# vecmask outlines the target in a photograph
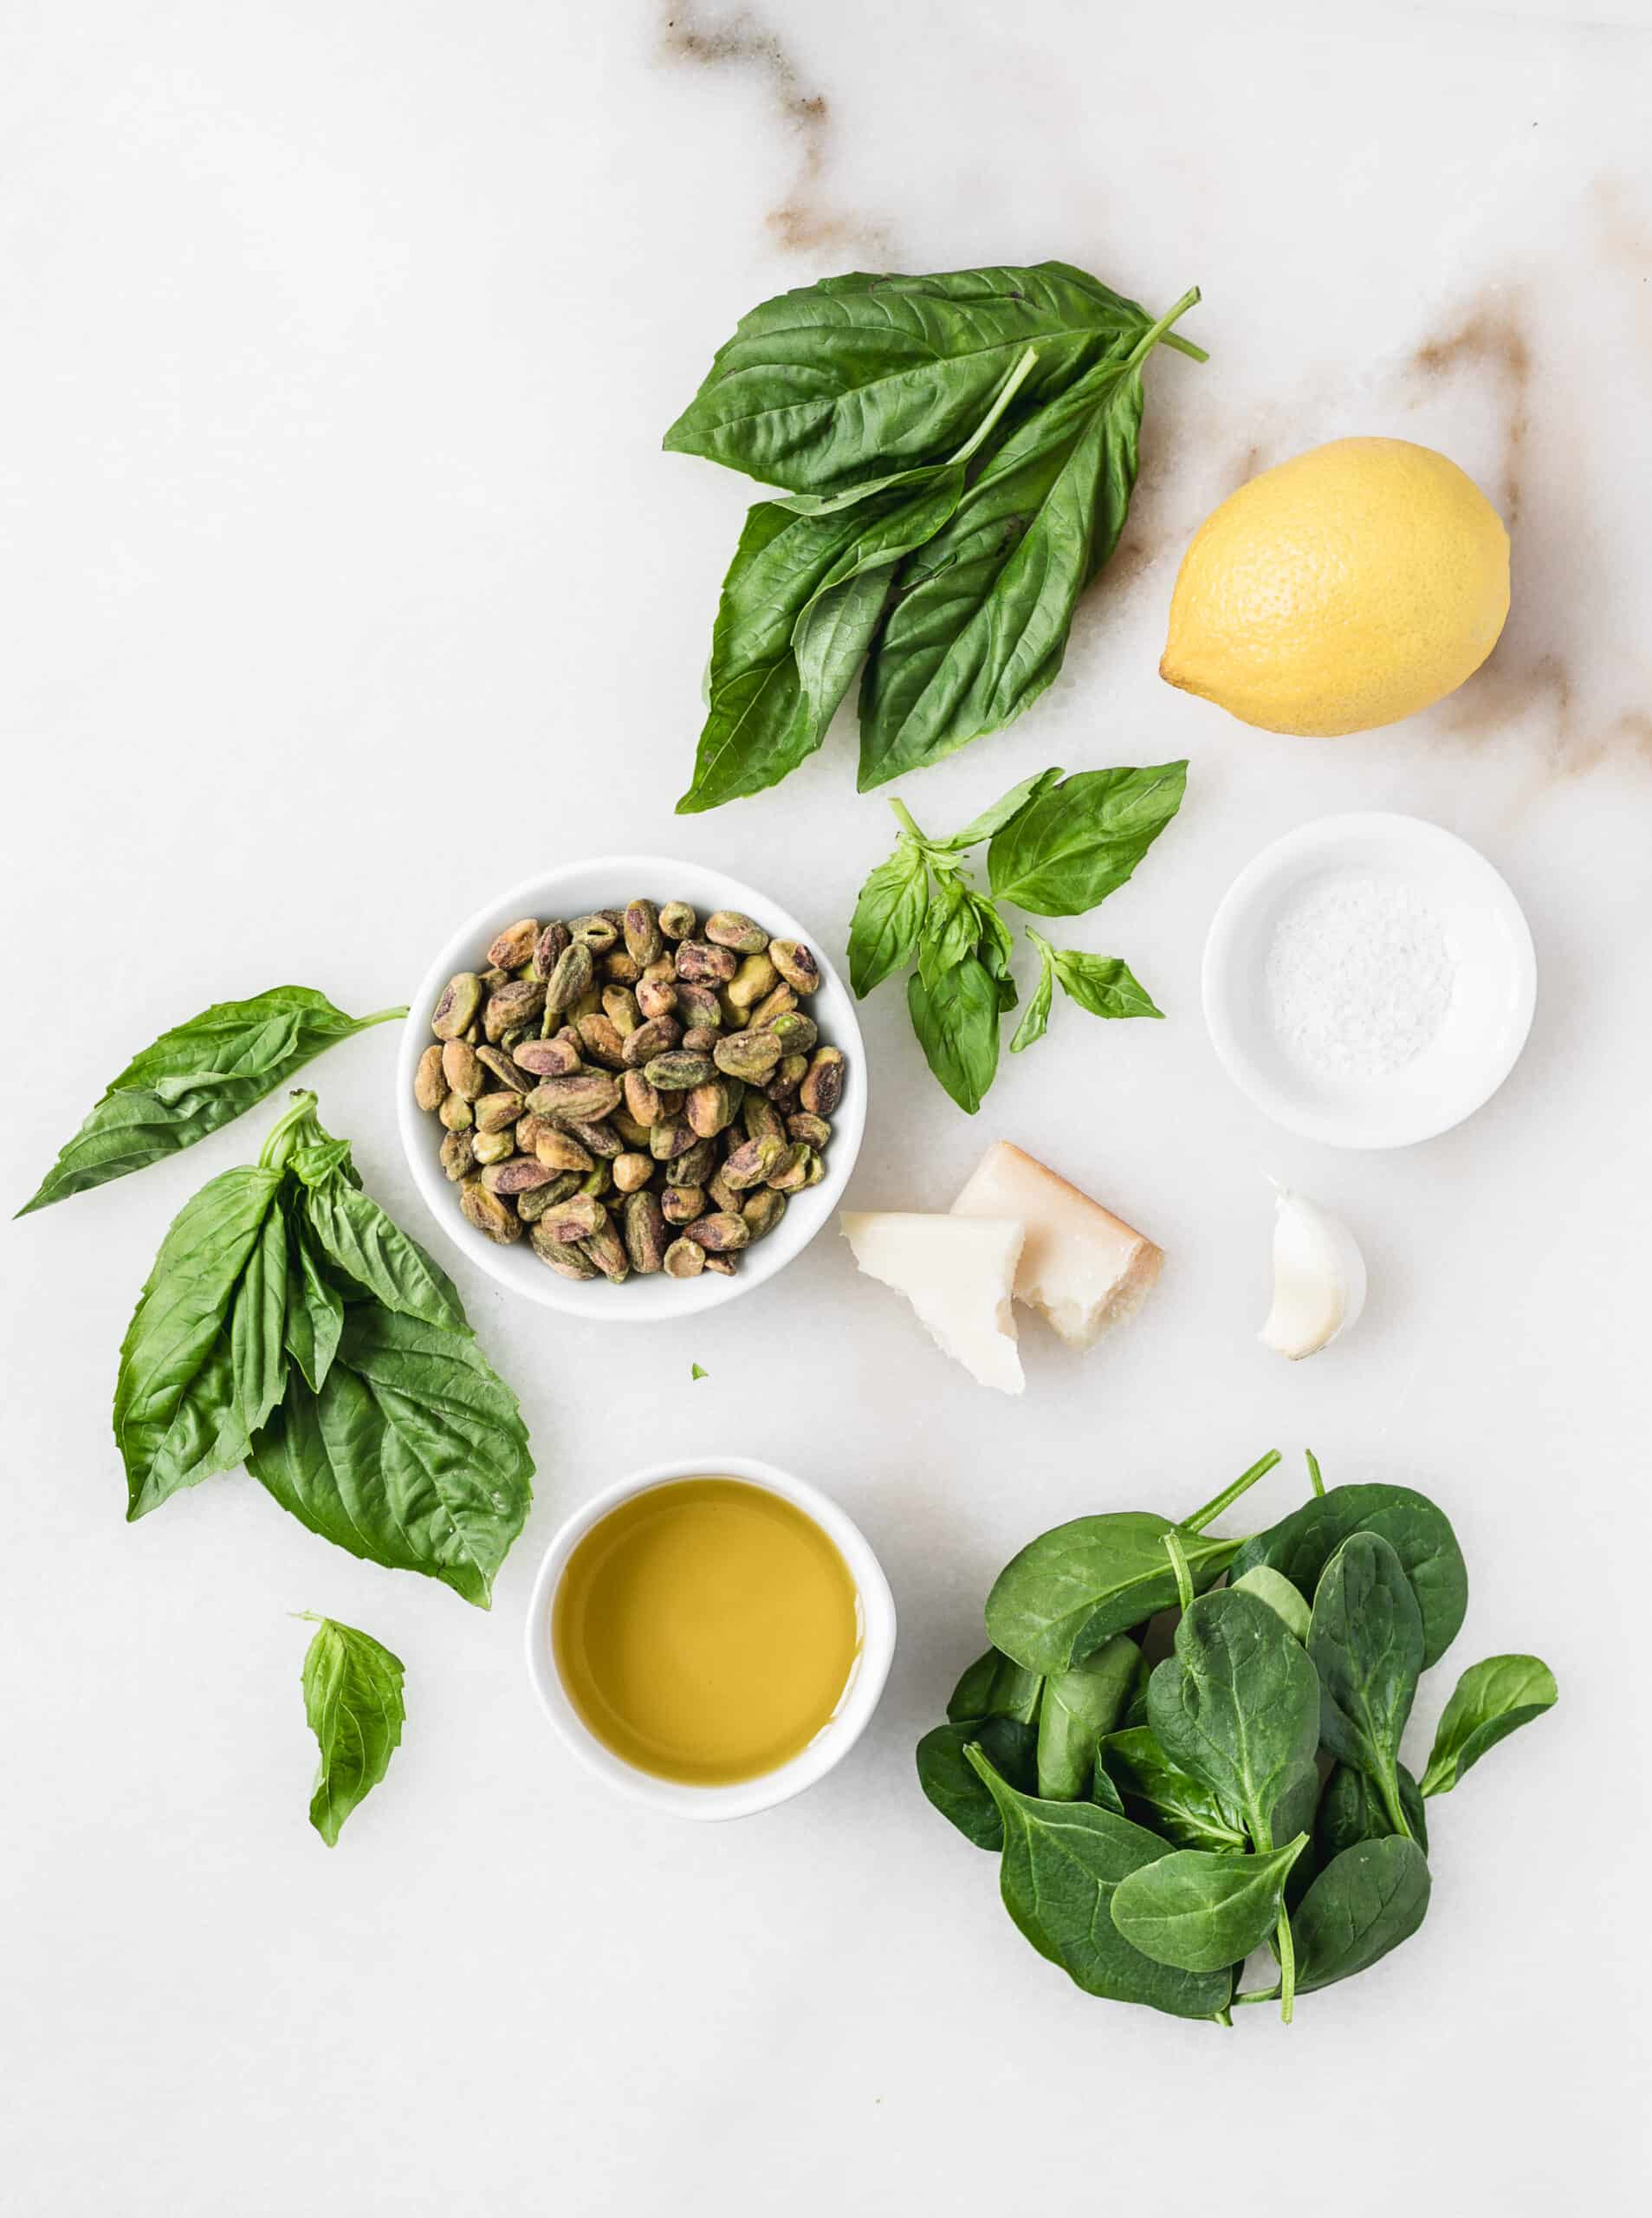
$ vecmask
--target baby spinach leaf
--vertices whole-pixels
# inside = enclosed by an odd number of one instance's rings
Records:
[[[183,1206],[165,1235],[122,1343],[113,1408],[114,1433],[128,1479],[129,1521],[144,1514],[179,1489],[242,1462],[247,1444],[227,1324],[249,1260],[259,1247],[281,1184],[280,1172],[255,1164],[222,1172]],[[262,1326],[262,1265],[250,1300]],[[243,1333],[250,1366],[254,1319]]]
[[[1257,1565],[1237,1579],[1230,1578],[1230,1585],[1236,1590],[1254,1593],[1274,1611],[1296,1638],[1306,1644],[1312,1616],[1309,1605],[1287,1579],[1267,1565]]]
[[[665,451],[699,454],[772,485],[817,495],[854,490],[871,477],[931,462],[967,438],[1030,345],[1038,359],[1020,399],[1028,404],[1060,387],[1111,347],[1134,344],[1150,328],[1145,312],[1064,264],[1046,263],[1030,269],[989,269],[917,276],[852,273],[769,299],[748,313],[718,353],[695,399],[664,436]]]
[[[1490,1657],[1464,1671],[1441,1715],[1422,1786],[1422,1796],[1448,1793],[1482,1755],[1508,1735],[1552,1708],[1558,1698],[1558,1687],[1551,1670],[1534,1656],[1508,1655]]]
[[[1007,436],[971,485],[950,522],[908,561],[862,685],[859,789],[869,790],[1004,726],[1034,702],[1059,672],[1077,599],[1118,544],[1135,481],[1143,399],[1141,360],[1133,357],[1105,359]]]
[[[1149,1727],[1143,1724],[1111,1734],[1102,1741],[1098,1761],[1130,1803],[1143,1806],[1153,1829],[1183,1846],[1218,1850],[1244,1850],[1249,1840],[1242,1819],[1201,1780],[1177,1767],[1165,1754]]]
[[[342,1326],[345,1304],[321,1268],[305,1224],[301,1203],[294,1198],[288,1210],[288,1287],[283,1326],[286,1347],[313,1390],[319,1391],[335,1352]]]
[[[1208,1586],[1228,1566],[1240,1542],[1185,1531],[1152,1512],[1114,1512],[1076,1519],[1041,1534],[1014,1557],[994,1582],[986,1605],[987,1627],[996,1646],[1030,1670],[1055,1673],[1091,1653],[1111,1635],[1129,1629],[1176,1602],[1176,1584],[1161,1536],[1178,1530],[1195,1590]]]
[[[444,1270],[373,1201],[334,1168],[304,1188],[305,1228],[317,1248],[346,1277],[370,1293],[387,1308],[452,1332],[466,1333],[469,1329],[459,1295]],[[303,1178],[304,1158],[295,1165],[299,1177]]]
[[[1105,1019],[1163,1016],[1122,960],[1098,957],[1077,950],[1054,950],[1053,971],[1066,995],[1090,1012]]]
[[[515,1398],[484,1359],[468,1332],[446,1331],[371,1301],[347,1306],[336,1354],[318,1395],[298,1376],[291,1377],[282,1402],[253,1443],[247,1466],[279,1503],[310,1528],[360,1558],[439,1579],[467,1599],[486,1608],[494,1576],[524,1521],[531,1499],[532,1462]]]
[[[922,849],[904,836],[891,856],[871,872],[860,891],[851,927],[848,945],[851,983],[857,997],[864,998],[888,976],[904,967],[916,949],[930,898],[928,873]]]
[[[1427,1913],[1431,1884],[1428,1864],[1416,1843],[1395,1834],[1353,1845],[1335,1858],[1311,1884],[1292,1919],[1298,1994],[1314,1991],[1365,1970],[1416,1931]]]
[[[947,1706],[947,1717],[955,1722],[986,1716],[1003,1716],[1030,1724],[1037,1718],[1044,1683],[1040,1675],[1027,1670],[995,1649],[990,1649],[969,1666],[960,1679]]]
[[[1319,1800],[1316,1822],[1316,1848],[1325,1863],[1363,1841],[1393,1836],[1396,1832],[1374,1782],[1357,1767],[1339,1761],[1331,1773]],[[1416,1780],[1403,1765],[1397,1766],[1398,1797],[1412,1837],[1426,1856],[1428,1845],[1425,1806]]]
[[[1036,941],[1040,957],[1040,976],[1024,1015],[1011,1041],[1011,1053],[1020,1053],[1041,1038],[1046,1031],[1051,1011],[1055,976],[1055,951],[1047,943],[1029,933]]]
[[[110,1084],[19,1216],[102,1184],[186,1148],[225,1125],[271,1093],[303,1064],[335,1042],[407,1013],[404,1007],[383,1010],[361,1019],[351,1019],[316,990],[287,985],[245,1000],[213,1005],[143,1049]]]
[[[1241,1814],[1259,1851],[1273,1848],[1272,1816],[1281,1794],[1314,1756],[1319,1733],[1320,1689],[1313,1664],[1272,1610],[1254,1595],[1228,1589],[1202,1595],[1184,1612],[1176,1630],[1174,1655],[1155,1669],[1149,1685],[1149,1718],[1153,1735],[1175,1763],[1202,1782],[1230,1809]]]
[[[930,1802],[977,1847],[995,1852],[1004,1844],[1002,1822],[992,1794],[964,1756],[967,1747],[979,1745],[1002,1778],[1031,1793],[1035,1786],[1037,1736],[1031,1725],[1006,1716],[985,1715],[944,1723],[923,1736],[917,1746],[917,1763],[920,1786]]]
[[[336,1845],[342,1824],[385,1774],[391,1756],[400,1743],[405,1715],[402,1661],[369,1635],[325,1617],[320,1619],[303,1662],[302,1682],[306,1715],[320,1748],[320,1767],[310,1805],[310,1821],[329,1847]]]
[[[1124,1634],[1118,1634],[1089,1656],[1045,1681],[1038,1727],[1037,1792],[1042,1799],[1075,1801],[1088,1793],[1100,1741],[1118,1724],[1128,1702],[1140,1652],[1136,1643]]]
[[[1128,1816],[1123,1795],[1098,1757],[1092,1766],[1090,1776],[1090,1799],[1099,1806],[1122,1817]]]
[[[988,852],[988,873],[993,896],[1038,915],[1072,916],[1088,911],[1123,885],[1179,809],[1185,793],[1187,762],[1180,761],[1144,769],[1121,768],[1077,774],[1041,794],[995,834]]]
[[[1409,1833],[1397,1780],[1398,1750],[1422,1669],[1423,1631],[1416,1599],[1396,1552],[1377,1534],[1364,1531],[1350,1536],[1331,1559],[1316,1588],[1307,1651],[1322,1685],[1320,1739],[1343,1761],[1355,1763],[1375,1780],[1395,1833]]]
[[[1126,1941],[1110,1916],[1113,1893],[1128,1875],[1165,1853],[1157,1837],[1092,1802],[1047,1802],[1019,1792],[996,1773],[979,1746],[970,1745],[965,1754],[997,1803],[1004,1833],[1000,1890],[1009,1915],[1033,1946],[1088,1993],[1118,2001],[1139,2003],[1182,2017],[1206,2018],[1227,2004],[1231,1983],[1225,1975],[1190,1974],[1155,1963]]]
[[[1245,1541],[1234,1560],[1231,1575],[1237,1580],[1257,1564],[1268,1564],[1288,1579],[1311,1602],[1326,1564],[1350,1534],[1366,1530],[1378,1534],[1395,1549],[1415,1592],[1423,1620],[1425,1669],[1438,1662],[1461,1628],[1467,1601],[1467,1573],[1450,1522],[1433,1501],[1413,1489],[1383,1483],[1332,1487],[1273,1527]]]
[[[1309,1838],[1300,1832],[1283,1847],[1264,1854],[1238,1854],[1182,1849],[1126,1875],[1112,1895],[1113,1924],[1131,1945],[1156,1962],[1192,1972],[1213,1972],[1240,1962],[1270,1936],[1282,1916],[1285,1883]]]
[[[977,1112],[996,1074],[999,1048],[1000,999],[993,976],[981,961],[972,956],[937,978],[932,988],[914,970],[908,981],[909,1011],[914,1029],[932,1073],[960,1108],[971,1116]]]

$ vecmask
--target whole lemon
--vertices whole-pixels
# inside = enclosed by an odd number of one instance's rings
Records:
[[[1509,612],[1509,542],[1500,518],[1473,482],[1443,454],[1407,441],[1376,437],[1335,440],[1260,473],[1208,516],[1187,549],[1174,590],[1161,675],[1172,684],[1216,703],[1244,723],[1277,732],[1322,737],[1390,724],[1437,701],[1462,684],[1488,656]]]

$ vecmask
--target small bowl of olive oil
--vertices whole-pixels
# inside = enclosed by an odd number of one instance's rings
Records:
[[[548,1548],[535,1581],[526,1630],[528,1672],[547,1715],[577,1756],[612,1786],[653,1807],[692,1819],[717,1819],[752,1814],[800,1793],[839,1762],[862,1733],[879,1700],[893,1656],[897,1624],[891,1590],[868,1542],[844,1512],[820,1491],[771,1465],[745,1458],[701,1459],[653,1467],[611,1485],[567,1521]]]

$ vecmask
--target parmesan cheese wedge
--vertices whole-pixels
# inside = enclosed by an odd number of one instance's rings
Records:
[[[1014,1287],[1014,1298],[1041,1313],[1067,1344],[1081,1350],[1093,1345],[1104,1332],[1134,1314],[1158,1277],[1163,1258],[1156,1244],[1010,1143],[994,1143],[952,1206],[954,1215],[977,1219],[1020,1218],[1026,1229]]]
[[[1024,1388],[1011,1299],[1022,1243],[1022,1226],[1018,1218],[892,1212],[844,1213],[839,1222],[861,1271],[904,1294],[937,1345],[983,1385],[1017,1396]]]

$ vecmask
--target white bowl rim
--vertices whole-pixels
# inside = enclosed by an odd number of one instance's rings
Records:
[[[1537,958],[1527,919],[1506,880],[1475,846],[1440,824],[1400,812],[1354,810],[1315,819],[1280,836],[1260,851],[1237,874],[1217,906],[1207,935],[1202,965],[1202,996],[1207,1028],[1219,1059],[1241,1092],[1279,1125],[1304,1137],[1343,1148],[1376,1151],[1416,1144],[1452,1129],[1483,1106],[1504,1082],[1522,1052],[1534,1017]],[[1232,956],[1241,924],[1257,898],[1292,868],[1328,857],[1354,839],[1386,835],[1397,853],[1429,852],[1475,885],[1506,924],[1512,957],[1513,1013],[1495,1053],[1474,1067],[1459,1091],[1435,1094],[1436,1109],[1401,1117],[1393,1107],[1322,1112],[1274,1083],[1255,1061],[1234,1013]]]
[[[534,1581],[525,1625],[526,1659],[530,1681],[554,1727],[578,1760],[617,1792],[644,1806],[687,1819],[716,1821],[751,1815],[789,1800],[826,1775],[848,1754],[871,1719],[884,1690],[896,1649],[897,1621],[892,1593],[877,1556],[858,1526],[828,1495],[792,1474],[758,1458],[702,1456],[649,1465],[607,1485],[563,1522],[545,1552]],[[625,1762],[594,1735],[579,1715],[562,1685],[551,1641],[551,1609],[556,1588],[577,1543],[612,1510],[636,1495],[678,1481],[702,1476],[728,1477],[755,1485],[794,1503],[820,1526],[843,1555],[859,1597],[861,1651],[839,1709],[810,1744],[784,1765],[750,1780],[721,1787],[697,1786],[655,1777]]]
[[[831,1220],[855,1164],[865,1131],[869,1082],[865,1050],[851,993],[813,933],[765,893],[711,865],[652,854],[617,854],[576,858],[527,878],[492,898],[452,932],[426,970],[410,1006],[395,1072],[397,1122],[405,1158],[421,1198],[442,1232],[471,1261],[511,1294],[560,1313],[604,1323],[648,1324],[702,1316],[764,1284],[799,1256]],[[743,1255],[733,1278],[704,1274],[690,1281],[633,1278],[619,1288],[561,1280],[541,1264],[531,1274],[509,1268],[518,1248],[501,1248],[464,1222],[431,1143],[431,1120],[412,1099],[413,1077],[419,1057],[431,1042],[424,1015],[450,976],[460,950],[476,952],[478,936],[498,930],[498,918],[543,911],[560,879],[606,875],[619,885],[670,882],[721,888],[714,906],[735,907],[772,926],[771,937],[799,938],[809,946],[833,996],[833,1015],[824,1033],[848,1060],[848,1080],[826,1157],[826,1174],[818,1186],[794,1197],[779,1226]]]

